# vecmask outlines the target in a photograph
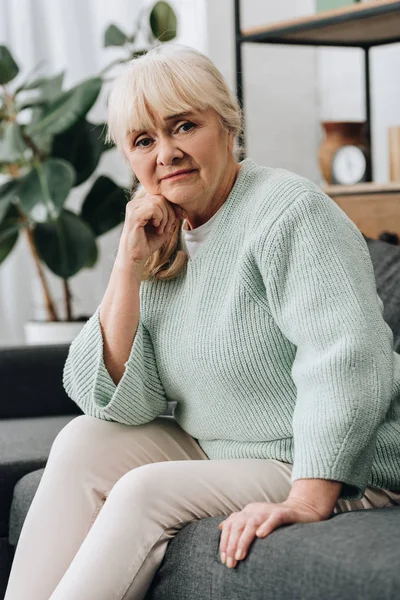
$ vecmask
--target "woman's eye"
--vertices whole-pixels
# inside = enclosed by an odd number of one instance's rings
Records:
[[[178,130],[182,128],[183,127],[189,126],[190,129],[185,130],[187,131],[193,128],[194,126],[195,128],[195,124],[191,122],[185,122],[187,123],[183,123],[178,129]]]
[[[135,146],[148,147],[148,145],[145,145],[141,146],[141,142],[151,142],[151,139],[149,138],[143,138],[139,140],[135,143]]]
[[[133,144],[135,145],[133,146],[145,148],[149,147],[152,142],[153,141],[149,138],[142,138]],[[186,122],[184,123],[178,127],[177,131],[179,132],[183,127],[188,128],[184,130],[183,129],[183,133],[189,131],[195,127],[197,126],[194,123],[190,122]],[[150,142],[148,143],[145,142]]]

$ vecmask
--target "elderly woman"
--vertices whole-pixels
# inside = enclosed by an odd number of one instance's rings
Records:
[[[364,237],[342,210],[313,183],[284,169],[261,166],[249,158],[237,163],[235,142],[240,130],[240,110],[220,73],[206,56],[190,48],[173,44],[160,46],[130,63],[114,84],[109,101],[109,133],[129,163],[140,186],[127,205],[125,221],[109,284],[99,307],[71,344],[64,371],[64,388],[85,414],[72,420],[57,436],[39,487],[22,530],[5,600],[111,600],[144,598],[171,539],[188,521],[221,515],[220,558],[230,568],[245,560],[254,538],[269,535],[282,524],[321,521],[340,511],[400,504],[400,356],[393,352],[393,334],[382,317],[383,305],[377,294],[373,268]],[[177,401],[173,419],[164,415],[169,401]]]

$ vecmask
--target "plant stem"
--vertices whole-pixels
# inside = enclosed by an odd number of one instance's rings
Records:
[[[64,300],[65,304],[66,314],[66,320],[69,322],[73,321],[72,314],[71,300],[72,296],[69,284],[67,279],[63,279]]]
[[[23,132],[22,131],[22,136],[26,144],[32,151],[35,159],[40,160],[38,161],[44,160],[45,156],[46,155],[43,155],[39,149],[33,141],[28,135]]]
[[[48,284],[45,277],[40,258],[37,251],[33,237],[32,231],[29,225],[25,228],[29,245],[36,268],[42,288],[45,299],[45,305],[48,321],[59,321],[53,300],[51,296]],[[16,205],[17,210],[23,222],[27,222],[28,220],[18,205]],[[12,173],[13,177],[20,177],[19,168],[15,165],[13,165],[14,169]]]
[[[59,321],[59,320],[50,292],[44,273],[41,263],[34,241],[32,231],[29,226],[25,228],[26,230],[28,241],[33,257],[36,267],[39,278],[41,282],[44,295],[45,299],[45,306],[48,318],[48,321]]]

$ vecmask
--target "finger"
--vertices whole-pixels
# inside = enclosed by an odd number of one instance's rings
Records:
[[[168,220],[166,224],[165,231],[171,231],[174,226],[177,222],[178,221],[174,210],[172,206],[169,202],[167,202],[168,218]]]
[[[226,563],[228,567],[235,567],[237,563],[235,556],[238,545],[238,542],[242,535],[244,529],[246,525],[246,521],[236,520],[230,529],[230,533],[226,548],[227,548],[226,553],[227,562]]]
[[[155,226],[158,228],[158,233],[162,234],[168,221],[169,215],[165,199],[163,198],[162,197],[157,205],[159,208],[161,212],[160,213],[161,217],[158,223],[159,224]]]
[[[220,543],[219,547],[220,551],[221,562],[226,563],[226,555],[227,547],[229,539],[230,531],[230,523],[228,522],[224,522],[224,526],[223,526],[220,539]]]
[[[141,222],[152,225],[156,229],[158,228],[161,222],[163,217],[163,213],[162,209],[158,204],[154,203],[144,203],[137,206],[133,205],[132,209],[134,212],[134,217],[136,221]]]
[[[266,521],[257,529],[256,533],[257,537],[265,537],[271,533],[276,529],[285,524],[289,524],[295,522],[292,516],[288,513],[276,511],[270,515]]]
[[[235,560],[243,560],[247,555],[250,545],[254,541],[256,532],[257,526],[254,522],[248,521],[237,543],[237,547],[234,556]]]

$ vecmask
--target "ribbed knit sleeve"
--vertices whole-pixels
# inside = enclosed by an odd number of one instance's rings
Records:
[[[63,372],[63,385],[69,397],[87,414],[97,418],[132,425],[140,425],[151,421],[165,412],[168,406],[164,390],[159,378],[151,340],[148,332],[140,319],[128,360],[125,364],[125,372],[116,386],[105,366],[103,356],[103,338],[100,324],[98,307],[71,344]]]
[[[268,300],[272,316],[285,337],[295,345],[296,351],[291,373],[297,393],[293,418],[294,464],[291,481],[304,478],[319,478],[344,482],[340,498],[357,499],[362,497],[370,477],[378,427],[384,419],[389,407],[393,382],[393,334],[381,315],[383,306],[377,294],[373,267],[366,243],[359,230],[332,200],[322,193],[307,191],[283,212],[276,224],[273,241],[264,242],[262,266]]]

